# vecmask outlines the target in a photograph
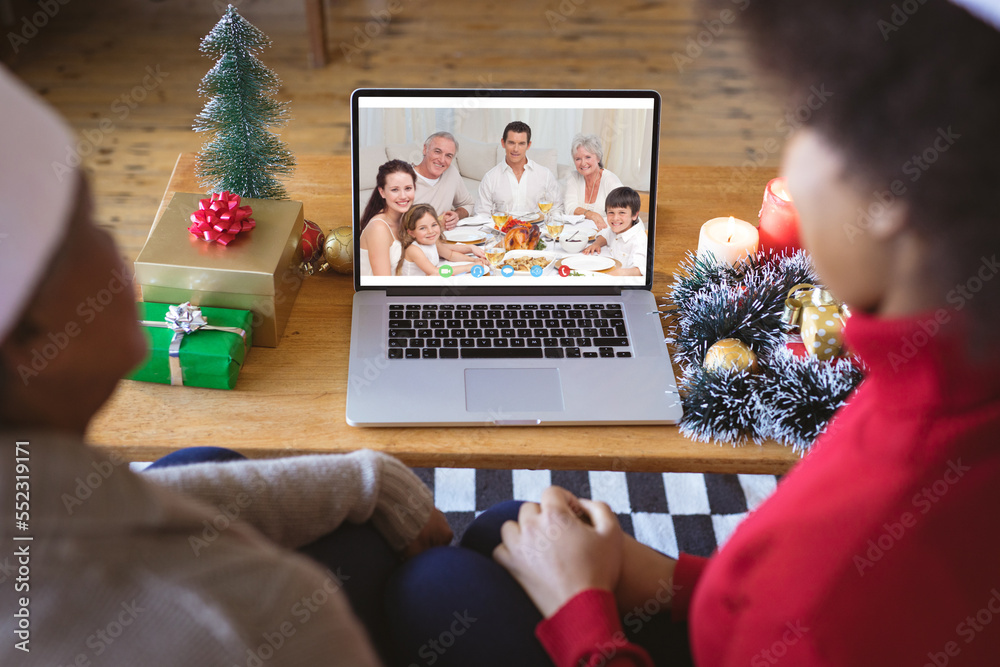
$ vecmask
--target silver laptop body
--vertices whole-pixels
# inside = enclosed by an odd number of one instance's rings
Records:
[[[355,294],[353,304],[346,418],[354,426],[674,424],[683,413],[652,287],[660,97],[653,91],[389,90],[361,89],[352,94]],[[507,118],[524,119],[533,126],[529,159],[535,150],[542,159],[555,157],[560,173],[572,175],[572,159],[567,159],[572,134],[594,128],[607,144],[632,140],[643,149],[618,152],[630,156],[626,169],[641,188],[648,180],[649,210],[641,213],[648,234],[645,277],[613,280],[588,274],[558,275],[549,267],[544,275],[431,276],[414,278],[362,276],[359,221],[370,189],[372,164],[377,171],[383,141],[387,161],[395,152],[416,165],[422,158],[421,148],[427,131],[451,131],[460,143],[454,166],[474,170],[475,152],[490,159],[488,138],[492,134],[497,148]],[[447,340],[471,320],[491,325],[484,330],[501,349],[478,347],[478,343]],[[422,334],[419,325],[431,331],[416,352],[403,347]],[[539,332],[563,334],[559,336],[533,336]],[[579,322],[593,327],[566,327]],[[414,336],[407,343],[396,335]],[[540,313],[549,317],[518,317]],[[482,139],[467,136],[478,130]]]

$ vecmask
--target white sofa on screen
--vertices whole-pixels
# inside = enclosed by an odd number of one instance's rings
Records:
[[[359,211],[363,211],[376,185],[378,168],[388,160],[399,159],[415,164],[422,160],[422,143],[413,142],[400,144],[381,144],[364,147],[359,150],[360,188],[359,195]],[[479,185],[485,174],[504,159],[504,152],[499,142],[483,142],[456,135],[459,145],[459,151],[450,168],[458,170],[473,198],[477,198]],[[561,186],[574,167],[557,163],[557,151],[553,148],[530,148],[528,154],[531,159],[551,170],[559,181]]]

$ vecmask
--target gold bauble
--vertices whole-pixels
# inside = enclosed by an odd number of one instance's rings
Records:
[[[342,274],[351,274],[353,270],[353,230],[348,225],[334,229],[329,234],[324,247],[324,257],[332,270]]]
[[[740,340],[728,338],[719,341],[710,347],[704,359],[703,366],[710,371],[720,371],[728,369],[742,371],[747,370],[754,373],[757,369],[757,356],[749,347]]]

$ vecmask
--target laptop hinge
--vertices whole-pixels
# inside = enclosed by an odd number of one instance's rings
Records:
[[[522,298],[534,297],[541,298],[550,298],[579,296],[583,297],[592,296],[621,296],[624,290],[632,288],[619,286],[611,287],[596,287],[590,286],[577,290],[553,292],[551,286],[519,292],[503,291],[495,288],[465,289],[450,289],[442,293],[442,288],[438,286],[425,289],[411,287],[403,289],[384,288],[386,297],[489,297]]]

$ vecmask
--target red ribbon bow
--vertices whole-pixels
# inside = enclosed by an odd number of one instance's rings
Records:
[[[252,210],[250,206],[240,206],[240,196],[227,191],[220,193],[213,193],[210,199],[200,199],[198,210],[191,214],[190,219],[193,224],[187,230],[208,242],[216,242],[227,246],[240,232],[254,229],[256,222],[251,218]]]

